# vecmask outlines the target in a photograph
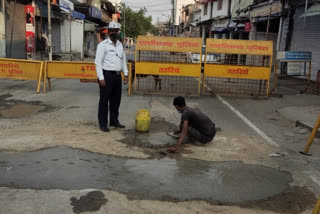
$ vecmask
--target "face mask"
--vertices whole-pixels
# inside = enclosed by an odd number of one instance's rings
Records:
[[[113,41],[117,40],[118,38],[118,34],[117,33],[113,33],[109,35],[110,39]]]

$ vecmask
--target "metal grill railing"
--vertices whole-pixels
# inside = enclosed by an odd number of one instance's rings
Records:
[[[269,67],[271,58],[270,56],[254,55],[231,54],[229,54],[209,53],[208,53],[206,57],[206,64],[229,65],[247,66],[258,67]]]
[[[264,69],[269,68],[271,63],[272,57],[268,55],[254,55],[232,54],[211,53],[207,53],[206,60],[206,65],[216,65],[223,66],[223,68],[216,67],[210,70],[213,75],[208,75],[206,74],[204,83],[203,92],[205,94],[211,94],[232,95],[236,96],[240,95],[249,96],[267,96],[268,92],[268,80],[253,79],[251,78],[247,79],[242,76],[240,77],[236,75],[248,75],[248,74],[252,75],[252,72],[260,72],[259,68]],[[225,69],[227,74],[235,77],[215,77],[214,74],[217,69]],[[254,68],[251,71],[250,68]]]
[[[266,80],[244,79],[228,78],[216,77],[206,77],[204,84],[205,84],[204,91],[205,94],[210,94],[214,95],[218,94],[223,95],[231,95],[235,96],[239,95],[254,96],[264,96],[267,94],[268,86],[268,81]]]
[[[178,52],[158,51],[137,51],[137,56],[136,61],[139,62],[147,62],[166,63],[189,64],[199,63],[201,62],[196,60],[201,55],[198,53],[182,52]]]
[[[194,77],[169,76],[163,75],[152,75],[136,74],[136,80],[135,84],[136,92],[142,93],[165,94],[183,94],[187,96],[189,96],[198,95],[199,85],[199,79]]]

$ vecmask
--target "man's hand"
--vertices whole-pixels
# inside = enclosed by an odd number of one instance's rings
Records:
[[[101,87],[105,87],[106,85],[105,80],[99,80],[99,84]]]
[[[171,153],[177,153],[178,152],[178,148],[174,147],[170,147],[170,149],[169,147],[167,151]]]
[[[125,75],[123,81],[124,85],[127,85],[128,81],[128,77],[126,76]]]

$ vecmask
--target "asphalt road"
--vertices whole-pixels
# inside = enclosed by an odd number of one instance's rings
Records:
[[[33,202],[28,202],[22,197],[28,189],[35,189],[28,197],[35,198],[44,189],[50,192],[42,192],[47,198],[54,189],[62,189],[74,196],[73,190],[79,191],[91,188],[103,191],[112,190],[139,200],[153,199],[152,205],[166,206],[166,201],[200,200],[194,206],[200,210],[205,208],[201,200],[208,201],[217,207],[217,201],[227,202],[225,213],[250,213],[253,208],[249,206],[248,200],[268,200],[283,193],[282,198],[275,199],[283,203],[277,207],[269,208],[257,207],[265,212],[282,213],[279,207],[286,205],[291,206],[291,213],[301,213],[313,207],[316,197],[308,197],[307,201],[296,202],[293,207],[287,192],[293,187],[304,188],[305,194],[320,194],[320,187],[316,182],[320,173],[314,166],[319,159],[319,152],[310,157],[297,156],[299,146],[309,134],[295,134],[291,137],[283,133],[293,130],[294,125],[280,116],[275,110],[287,104],[276,98],[265,100],[254,100],[250,98],[237,98],[221,97],[235,109],[231,109],[217,97],[204,96],[187,98],[187,105],[198,108],[211,118],[220,130],[214,141],[206,146],[185,145],[179,153],[162,157],[159,152],[166,151],[166,147],[146,148],[138,144],[130,144],[128,136],[134,134],[135,114],[139,109],[148,109],[158,127],[157,133],[166,131],[170,124],[179,124],[179,116],[172,104],[173,96],[158,96],[150,94],[127,96],[127,86],[123,86],[123,95],[120,111],[120,121],[127,126],[126,130],[112,130],[107,134],[100,132],[97,123],[97,107],[99,96],[97,83],[81,83],[77,80],[54,80],[52,82],[52,91],[48,93],[35,94],[36,83],[17,80],[0,80],[0,111],[2,115],[0,119],[0,151],[0,166],[2,190],[0,194],[0,213],[17,213],[26,202],[32,214],[42,210]],[[59,193],[57,197],[43,202],[48,213],[54,213],[58,210],[53,208],[54,204],[59,202]],[[247,120],[268,137],[279,146],[272,145],[249,124]],[[239,208],[235,211],[230,211],[236,201],[243,204],[244,208]],[[183,193],[183,185],[192,185],[190,191],[195,194]],[[110,201],[115,200],[116,196],[111,193],[105,197]],[[71,206],[69,202],[65,202],[60,205],[68,210]],[[180,171],[175,168],[179,159],[183,166]],[[288,95],[287,105],[292,104],[293,95]],[[249,192],[256,189],[250,185],[255,185],[261,189],[256,192]],[[144,213],[150,213],[152,208],[144,208]],[[280,157],[270,157],[270,153],[277,153]],[[110,208],[115,202],[108,202],[105,206]],[[140,179],[145,179],[146,189],[141,188],[144,184]],[[314,145],[314,151],[319,151],[319,145]],[[237,110],[248,120],[239,117]],[[60,150],[61,146],[67,146],[67,150]],[[217,172],[225,175],[216,178]],[[184,205],[176,204],[176,210]],[[305,102],[315,99],[307,97]],[[122,202],[129,206],[134,206],[128,202]],[[14,154],[7,153],[11,151],[19,152]],[[84,178],[73,182],[77,177]],[[218,181],[224,184],[216,186]],[[120,179],[113,179],[114,175]],[[62,172],[60,166],[64,166]],[[293,194],[300,192],[295,190]],[[55,176],[53,180],[50,176]]]

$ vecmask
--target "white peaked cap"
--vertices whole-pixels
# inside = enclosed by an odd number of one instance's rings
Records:
[[[108,29],[120,29],[121,28],[121,24],[114,21],[111,21],[108,26]]]

